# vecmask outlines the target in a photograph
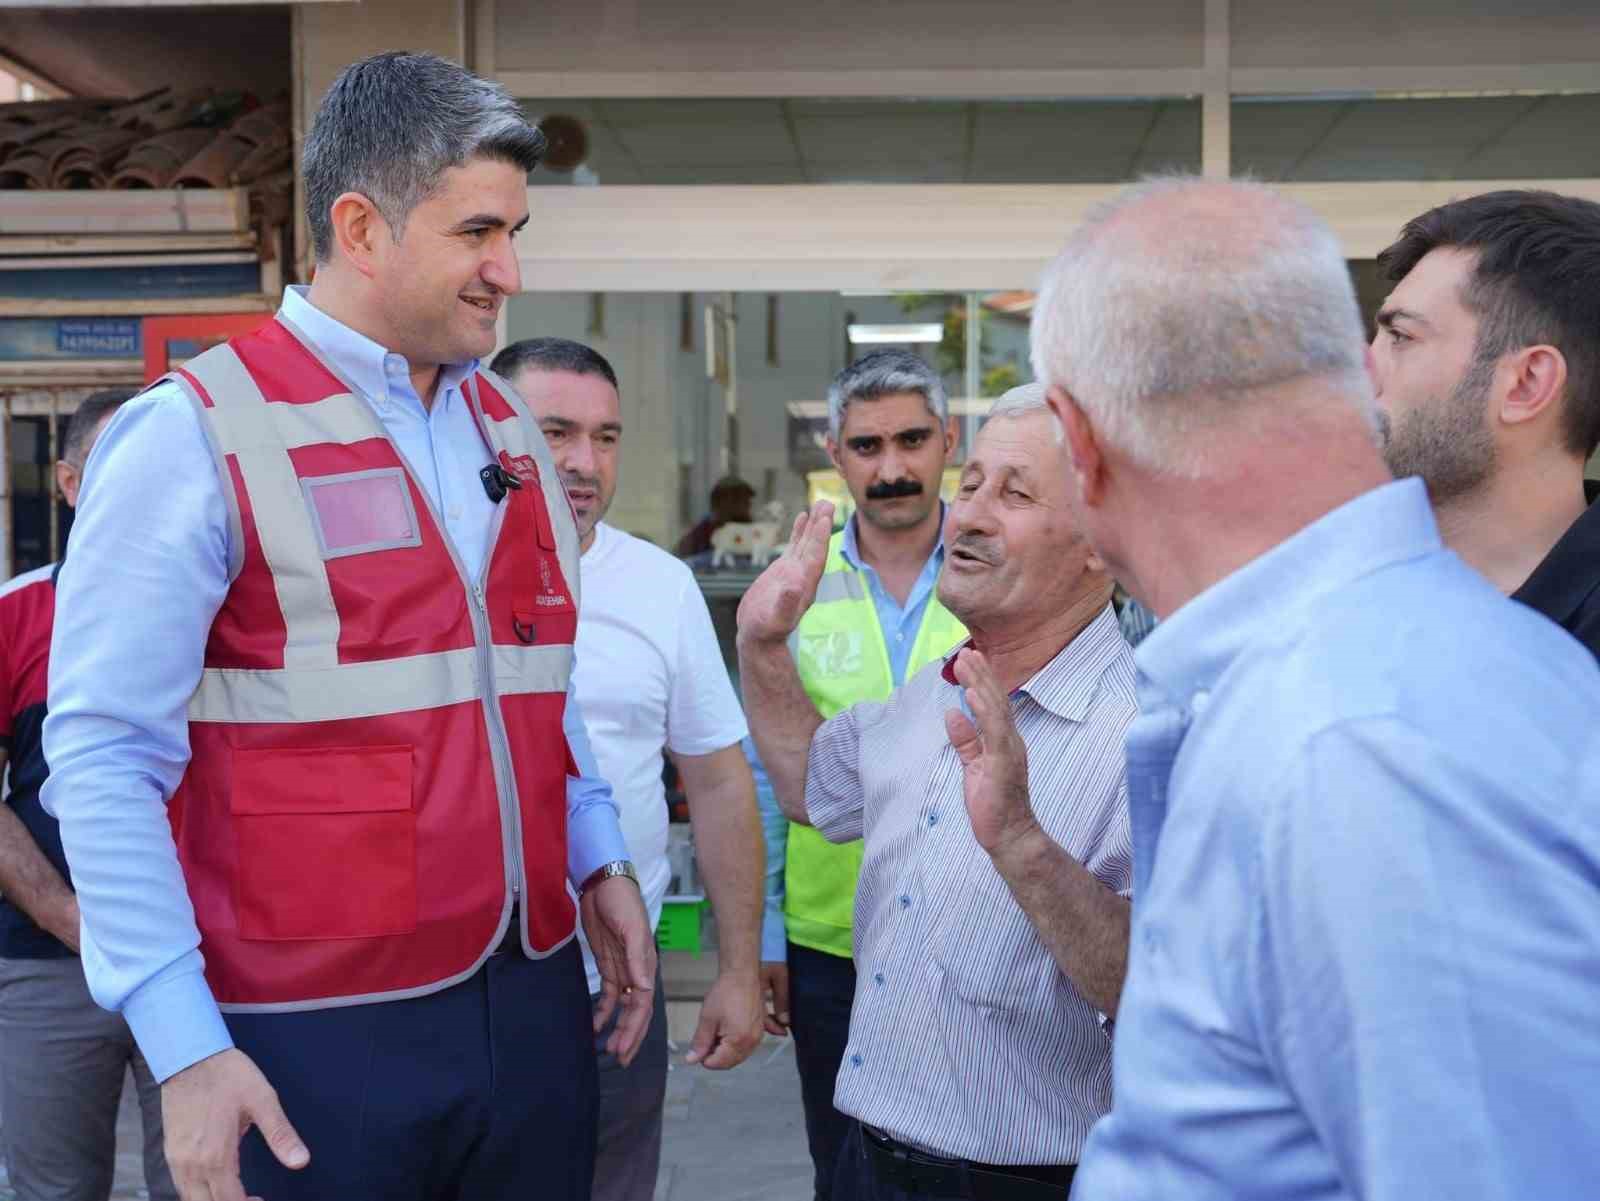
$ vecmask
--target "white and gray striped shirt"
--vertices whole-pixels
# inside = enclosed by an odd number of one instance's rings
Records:
[[[858,974],[849,1038],[834,1097],[838,1109],[913,1145],[943,1155],[996,1164],[1074,1164],[1090,1128],[1111,1106],[1111,1042],[1100,1015],[1062,974],[970,829],[960,760],[948,741],[942,714],[964,705],[962,690],[932,663],[883,703],[860,703],[821,726],[810,748],[806,794],[809,819],[830,841],[866,840],[855,909],[854,956]],[[1123,756],[1124,733],[1137,712],[1133,659],[1110,606],[1010,697],[1012,713],[1028,750],[1031,801],[1043,829],[1109,887],[1127,896],[1131,886],[1131,846]]]

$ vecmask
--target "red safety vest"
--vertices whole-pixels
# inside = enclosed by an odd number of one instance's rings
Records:
[[[521,895],[523,951],[535,957],[556,951],[574,934],[575,908],[567,882],[566,777],[572,766],[561,725],[577,621],[578,541],[571,512],[542,436],[520,399],[499,379],[479,372],[463,386],[492,459],[523,483],[498,505],[484,575],[474,581],[458,559],[425,495],[371,408],[282,318],[203,354],[172,375],[196,403],[217,459],[232,522],[231,586],[209,632],[202,679],[188,707],[191,762],[168,810],[201,936],[208,982],[223,1009],[251,1011],[310,1008],[401,998],[441,989],[474,973],[504,934],[514,895]]]

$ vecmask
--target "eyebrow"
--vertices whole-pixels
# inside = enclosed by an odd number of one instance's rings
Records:
[[[450,231],[458,233],[480,228],[502,229],[507,227],[507,221],[501,216],[491,213],[479,213],[468,217],[457,223]],[[511,228],[513,233],[519,231],[527,225],[532,214],[525,216]]]
[[[1431,328],[1431,323],[1423,316],[1413,311],[1397,307],[1385,307],[1378,312],[1375,319],[1377,326],[1386,329],[1390,328],[1398,321],[1403,320]]]
[[[549,415],[539,418],[540,426],[553,426],[564,432],[575,432],[582,428],[581,423],[572,419],[555,415]],[[622,432],[622,424],[618,421],[607,421],[596,427],[596,432]]]
[[[928,425],[901,428],[888,434],[863,434],[850,437],[845,440],[847,444],[854,445],[869,441],[878,441],[887,438],[900,438],[913,434],[932,435],[934,426]]]

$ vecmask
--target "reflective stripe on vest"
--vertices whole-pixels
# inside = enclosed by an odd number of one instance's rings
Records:
[[[294,430],[298,423],[295,405],[269,404],[231,346],[223,345],[190,362],[185,372],[199,381],[212,401],[224,454],[232,454],[258,514],[257,527],[264,556],[270,564],[294,565],[294,570],[273,570],[273,581],[287,628],[284,656],[285,668],[319,668],[337,666],[340,624],[320,550],[294,467],[272,426]],[[367,424],[377,421],[369,412]]]
[[[480,694],[480,655],[476,647],[404,658],[344,664],[322,669],[207,669],[188,707],[190,721],[230,723],[310,723],[359,718],[410,710],[433,708],[476,700]],[[494,646],[491,651],[498,695],[565,692],[572,668],[574,652],[570,646]]]
[[[862,572],[852,569],[842,556],[843,530],[830,539],[829,556],[814,605],[805,614],[796,632],[795,663],[808,694],[825,720],[858,702],[886,700],[895,687],[882,628]],[[788,831],[785,886],[785,913],[788,938],[799,945],[843,957],[851,956],[854,900],[863,852],[862,842],[832,844],[809,826],[791,824]],[[926,604],[907,668],[907,678],[943,656],[966,636],[966,630],[933,595]]]

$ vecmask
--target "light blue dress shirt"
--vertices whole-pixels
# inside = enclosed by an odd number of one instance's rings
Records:
[[[865,575],[886,646],[895,688],[902,686],[927,605],[935,590],[944,559],[943,533],[913,584],[903,606],[885,589],[876,570],[861,560],[856,533],[858,519],[853,515],[844,528],[840,554],[849,566]],[[788,820],[783,814],[751,738],[746,738],[743,744],[755,781],[766,846],[766,887],[761,946],[762,961],[781,962],[786,959],[786,934],[783,911]],[[942,533],[945,509],[941,501],[940,529]]]
[[[1128,786],[1134,848],[1134,920],[1114,1048],[1114,1110],[1091,1133],[1076,1180],[1074,1201],[1421,1201],[1578,1201],[1596,1196],[1600,1071],[1600,674],[1586,650],[1551,622],[1501,596],[1441,545],[1423,486],[1414,479],[1384,486],[1345,504],[1197,597],[1158,626],[1138,649],[1141,714],[1128,734]]]
[[[100,1005],[123,1012],[158,1081],[232,1044],[202,973],[198,934],[164,808],[189,763],[187,704],[200,678],[209,628],[227,593],[230,534],[225,500],[199,417],[176,384],[157,386],[119,409],[91,453],[58,588],[43,748],[51,768],[42,804],[58,818],[82,913],[82,958],[90,990]],[[488,453],[459,388],[476,363],[443,369],[431,410],[424,408],[410,381],[406,361],[316,309],[297,288],[288,291],[281,310],[367,398],[446,524],[446,533],[471,572],[482,568],[494,509],[476,475]],[[569,777],[569,874],[578,882],[604,862],[627,857],[609,785],[598,777],[579,710],[570,691],[563,725],[581,777]]]

